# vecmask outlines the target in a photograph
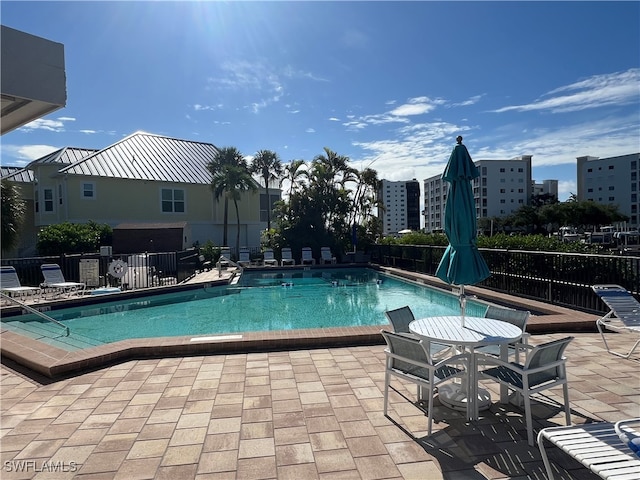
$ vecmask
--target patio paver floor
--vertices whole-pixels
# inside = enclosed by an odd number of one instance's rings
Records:
[[[149,478],[190,479],[505,479],[546,478],[538,450],[527,445],[524,418],[517,406],[497,404],[499,386],[485,381],[482,385],[491,391],[494,403],[476,422],[466,422],[462,414],[439,405],[434,409],[434,434],[426,438],[426,417],[417,407],[391,390],[389,418],[383,416],[384,349],[382,345],[307,350],[133,360],[56,381],[24,375],[7,363],[0,367],[0,425],[1,479],[140,479]],[[572,419],[575,424],[640,416],[640,373],[638,357],[626,361],[606,353],[599,335],[592,333],[571,333],[576,337],[567,350]],[[562,480],[596,478],[573,460],[556,452],[550,452]],[[562,408],[538,404],[534,409],[535,429],[564,423]],[[399,392],[414,400],[415,387],[392,380]],[[531,344],[566,336],[559,333],[532,336]],[[552,389],[547,398],[561,400],[561,389]],[[618,335],[621,345],[632,341]]]

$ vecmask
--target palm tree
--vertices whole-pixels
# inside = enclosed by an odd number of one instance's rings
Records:
[[[242,168],[248,172],[247,162],[236,147],[224,147],[216,151],[211,161],[207,164],[207,168],[211,174],[211,185],[216,201],[220,200],[220,196],[224,197],[224,214],[222,236],[222,245],[229,245],[227,236],[229,219],[229,197],[226,195],[228,182],[223,173],[226,167],[232,167],[234,166]]]
[[[306,162],[303,160],[292,160],[285,168],[285,174],[284,178],[290,182],[289,191],[289,198],[293,193],[295,187],[301,183],[301,178],[304,178],[306,176],[306,172],[303,166],[306,166]]]
[[[223,235],[223,245],[228,245],[228,202],[229,198],[235,199],[235,191],[244,189],[239,187],[239,174],[233,169],[236,167],[241,171],[245,172],[247,176],[251,179],[246,160],[236,147],[224,147],[218,150],[207,166],[212,175],[211,185],[216,201],[222,196],[224,200]]]
[[[1,198],[1,227],[2,251],[10,251],[17,244],[19,237],[20,229],[23,223],[25,214],[25,203],[21,199],[18,187],[14,184],[6,180],[2,180],[0,184]]]
[[[250,172],[260,174],[261,178],[264,180],[267,200],[267,230],[271,230],[271,202],[269,190],[269,180],[280,180],[282,176],[283,170],[282,164],[277,154],[269,150],[259,150],[254,158],[250,167]]]
[[[288,197],[288,207],[287,212],[290,217],[291,214],[291,200],[295,189],[301,185],[303,181],[302,179],[308,176],[307,175],[306,166],[306,162],[303,160],[292,160],[284,169],[284,175],[283,180],[290,181]]]

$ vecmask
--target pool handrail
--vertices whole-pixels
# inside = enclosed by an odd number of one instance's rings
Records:
[[[61,327],[65,329],[65,335],[67,338],[70,334],[70,328],[53,318],[41,312],[10,296],[0,292],[0,296],[5,299],[18,305],[28,311],[44,319],[52,322]]]

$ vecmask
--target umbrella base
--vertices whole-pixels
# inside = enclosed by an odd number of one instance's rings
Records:
[[[460,384],[449,384],[438,387],[438,394],[440,402],[447,407],[459,411],[467,411],[468,393]],[[491,404],[491,398],[490,393],[487,389],[479,388],[477,390],[478,396],[477,403],[479,411],[485,410],[489,408]]]

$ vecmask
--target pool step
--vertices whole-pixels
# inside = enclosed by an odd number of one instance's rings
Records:
[[[15,321],[3,322],[4,327],[10,330],[25,336],[62,349],[70,351],[101,345],[103,343],[80,335],[71,333],[69,337],[65,337],[65,331],[59,326],[49,322],[41,321],[29,321],[25,322]]]

